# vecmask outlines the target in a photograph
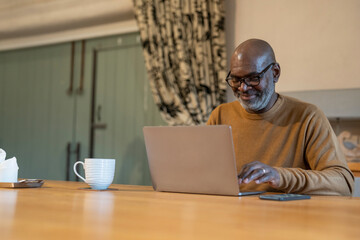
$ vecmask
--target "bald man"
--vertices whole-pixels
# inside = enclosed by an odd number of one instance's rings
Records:
[[[250,39],[240,44],[235,50],[231,58],[230,71],[226,79],[238,101],[222,104],[213,111],[208,121],[209,126],[222,124],[232,126],[232,131],[238,170],[239,170],[239,182],[241,191],[277,191],[289,193],[294,193],[328,195],[351,195],[354,182],[354,177],[348,168],[343,154],[341,151],[335,135],[325,115],[314,105],[302,102],[296,99],[281,95],[275,92],[275,84],[279,81],[280,71],[280,66],[276,61],[274,51],[267,42],[257,39]]]

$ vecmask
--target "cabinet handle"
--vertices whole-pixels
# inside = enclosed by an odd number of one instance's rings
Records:
[[[69,86],[67,92],[70,96],[73,92],[73,88],[74,76],[74,67],[75,51],[75,42],[72,42],[71,45],[71,58],[70,65],[71,63],[70,68],[70,81]]]
[[[101,105],[98,105],[97,110],[97,121],[100,122],[101,120],[101,109],[102,109]]]
[[[93,130],[98,129],[106,129],[107,128],[107,124],[105,123],[96,123],[92,124],[92,129],[95,129]]]
[[[80,142],[78,142],[76,148],[76,162],[79,161],[80,161],[80,159],[81,147]],[[79,177],[77,175],[76,177],[76,181],[79,181]]]
[[[81,45],[82,43],[81,60],[81,70],[80,81],[79,86],[77,90],[78,94],[81,94],[83,92],[84,80],[85,64],[85,40],[82,40]]]
[[[70,179],[70,163],[71,147],[71,143],[69,142],[67,143],[66,158],[66,181],[69,181]]]

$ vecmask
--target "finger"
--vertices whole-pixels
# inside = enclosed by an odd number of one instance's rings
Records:
[[[243,165],[239,173],[238,178],[243,178],[243,177],[245,173],[246,171],[247,173],[247,171],[253,164],[254,163],[250,163]]]
[[[265,167],[264,169],[262,165],[263,164],[255,164],[257,165],[250,166],[244,174],[243,178],[244,180],[247,179],[251,178],[251,180],[252,180],[260,176],[261,175],[266,173]],[[258,173],[259,174],[255,174],[255,177],[251,177],[254,173]]]
[[[265,173],[267,174],[264,174],[259,178],[255,180],[255,183],[258,184],[269,182],[272,182],[270,181],[274,180],[273,174],[269,173]]]
[[[251,174],[256,168],[257,167],[253,166],[253,164],[249,164],[244,168],[243,169],[241,173],[240,171],[239,178],[242,182],[246,179],[246,178],[250,176]]]
[[[246,164],[245,166],[244,164],[240,171],[238,175],[239,184],[241,184],[244,178],[244,174],[246,173],[248,168],[249,168],[249,164]]]
[[[252,162],[247,164],[242,167],[240,172],[238,176],[239,178],[239,179],[243,180],[253,171],[257,168],[259,168],[262,166],[258,164],[260,163],[258,162]]]
[[[250,170],[248,169],[255,168],[260,168],[262,165],[263,164],[258,161],[253,161],[255,162],[251,162],[247,164],[243,165],[238,176],[239,177],[243,177],[243,174],[248,171]]]
[[[249,176],[248,176],[244,179],[244,183],[248,183],[254,180],[257,180],[258,179],[266,173],[265,169],[263,168],[258,168],[254,170],[253,170]]]

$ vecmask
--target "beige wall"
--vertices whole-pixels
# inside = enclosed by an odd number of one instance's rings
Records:
[[[226,0],[226,23],[228,58],[236,45],[249,38],[260,38],[269,42],[274,48],[277,59],[281,66],[282,72],[277,88],[280,92],[312,90],[360,88],[360,0]]]
[[[281,92],[315,90],[360,88],[360,0],[224,0],[226,5],[226,31],[228,56],[230,56],[235,46],[249,38],[261,38],[266,40],[273,46],[282,69],[281,77],[276,89]],[[25,5],[23,0],[4,1],[0,0],[0,19],[4,20],[0,26],[0,50],[40,45],[122,33],[136,31],[137,27],[132,14],[132,0],[110,0],[102,1],[100,5],[97,0],[86,0],[86,6],[82,3],[76,4],[71,0],[52,0],[50,5],[43,1],[27,0]],[[80,27],[75,29],[70,28],[75,21]],[[35,31],[34,36],[25,34]],[[52,14],[59,11],[60,15]],[[62,18],[58,16],[67,16]]]
[[[33,0],[0,0],[0,50],[6,50],[38,46],[56,43],[73,41],[98,37],[139,31],[133,13],[133,5],[131,0],[83,0],[79,1],[69,0],[49,0],[45,1]]]

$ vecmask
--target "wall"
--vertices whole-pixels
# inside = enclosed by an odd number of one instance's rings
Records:
[[[269,42],[273,47],[282,69],[281,77],[276,89],[281,92],[338,89],[360,88],[360,77],[359,73],[360,57],[360,0],[271,0],[226,0],[226,22],[228,57],[236,46],[243,41],[250,38],[260,38]]]
[[[69,0],[48,0],[44,1],[34,0],[20,0],[0,1],[0,50],[6,50],[46,45],[57,43],[74,41],[99,37],[133,32],[138,31],[133,12],[132,0],[83,0],[79,1]]]
[[[266,40],[273,46],[282,69],[281,77],[276,89],[280,92],[337,89],[360,88],[360,79],[357,75],[360,64],[360,12],[360,0],[354,0],[250,0],[225,0],[227,49],[228,57],[239,43],[249,38],[261,38]],[[75,3],[71,0],[53,0],[49,1],[23,0],[14,0],[10,1],[0,1],[0,49],[10,49],[77,40],[121,33],[137,31],[137,27],[132,11],[132,0],[105,0],[100,3],[96,0],[86,0]]]
[[[226,18],[226,35],[228,59],[237,45],[248,38],[261,38],[266,40],[273,46],[282,69],[281,77],[276,87],[278,91],[314,103],[324,110],[327,115],[333,117],[335,113],[341,112],[341,117],[360,117],[360,108],[357,104],[360,100],[360,78],[357,67],[360,66],[360,12],[360,0],[354,0],[241,0],[225,0]],[[0,1],[0,50],[11,49],[78,40],[110,35],[133,32],[138,30],[132,11],[132,0],[104,0],[100,3],[96,0],[86,0],[75,3],[71,0],[54,0],[48,1],[26,0],[14,0],[10,1]],[[235,100],[229,88],[228,95],[228,101]],[[346,102],[346,110],[342,109]]]

